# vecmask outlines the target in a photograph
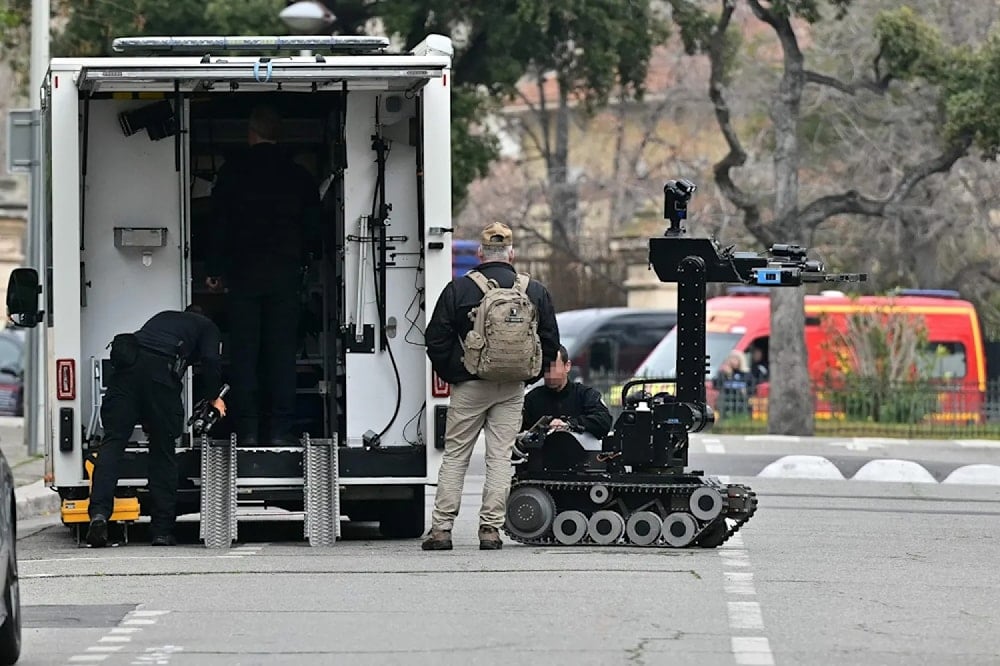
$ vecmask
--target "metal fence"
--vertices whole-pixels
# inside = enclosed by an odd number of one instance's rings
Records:
[[[967,438],[1000,439],[1000,379],[991,380],[981,387],[958,383],[920,381],[908,382],[882,382],[858,379],[837,384],[816,383],[811,387],[815,411],[815,435],[820,436],[869,436],[940,439]],[[735,388],[716,390],[709,382],[707,393],[717,417],[712,432],[731,434],[762,434],[768,432],[767,386],[760,391]],[[602,393],[615,418],[621,413],[621,387],[633,377],[605,376],[590,376],[586,383]],[[673,393],[672,384],[647,386],[651,392],[665,391]]]

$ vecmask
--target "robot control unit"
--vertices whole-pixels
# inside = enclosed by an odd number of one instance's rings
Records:
[[[664,216],[670,223],[663,236],[649,240],[649,262],[660,281],[678,283],[678,342],[675,378],[640,378],[626,383],[622,390],[622,412],[608,435],[587,445],[586,438],[568,431],[550,432],[545,418],[518,438],[504,532],[515,541],[533,545],[627,545],[681,548],[692,546],[718,548],[753,516],[758,505],[755,493],[744,484],[725,484],[701,471],[687,471],[689,434],[709,429],[715,418],[706,400],[706,283],[750,283],[771,287],[792,287],[810,283],[867,281],[867,274],[828,274],[820,261],[807,259],[807,249],[793,244],[774,244],[766,255],[723,248],[715,239],[689,237],[681,222],[687,218],[687,205],[697,186],[684,179],[666,182]],[[674,391],[651,394],[645,387],[655,384],[673,385]]]

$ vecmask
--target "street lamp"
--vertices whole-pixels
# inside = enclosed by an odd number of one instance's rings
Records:
[[[311,35],[320,34],[334,22],[335,16],[325,5],[316,0],[301,0],[286,7],[280,12],[279,16],[283,21],[294,33]]]

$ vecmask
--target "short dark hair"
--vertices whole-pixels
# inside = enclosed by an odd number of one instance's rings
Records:
[[[558,354],[557,358],[562,361],[561,362],[565,363],[570,360],[569,356],[568,351],[564,346],[560,344],[558,348]]]
[[[184,312],[190,312],[198,314],[205,314],[201,306],[195,304],[191,304],[185,308]]]
[[[249,128],[262,139],[270,141],[276,141],[279,137],[281,126],[281,117],[274,108],[265,104],[261,104],[252,109],[249,119]]]

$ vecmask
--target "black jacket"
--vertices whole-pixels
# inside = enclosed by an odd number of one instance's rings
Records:
[[[193,312],[163,311],[150,318],[135,335],[138,345],[150,351],[169,356],[180,354],[188,366],[200,361],[201,365],[205,397],[216,397],[221,387],[221,337],[219,329],[213,321],[206,316]]]
[[[454,384],[475,379],[465,368],[462,361],[463,350],[461,343],[474,324],[467,314],[482,301],[483,293],[470,277],[463,276],[454,279],[443,289],[425,331],[427,354],[435,371],[442,380]],[[535,306],[538,314],[538,332],[541,344],[543,361],[541,374],[527,382],[532,383],[541,377],[548,365],[556,358],[559,342],[559,335],[555,312],[548,290],[538,281],[530,280],[526,293]],[[513,287],[516,277],[516,271],[512,265],[502,262],[487,262],[475,267],[489,279],[494,279],[503,288]]]
[[[207,235],[206,276],[225,277],[230,286],[251,291],[292,289],[297,287],[299,272],[309,253],[319,256],[321,251],[320,200],[318,185],[310,172],[287,157],[277,144],[262,143],[253,146],[243,155],[233,155],[219,170],[211,198],[213,223]]]
[[[522,431],[526,431],[545,415],[560,418],[573,426],[581,428],[600,439],[608,434],[612,425],[612,417],[600,394],[596,389],[577,382],[570,382],[558,392],[543,385],[535,388],[526,395],[523,408]]]

